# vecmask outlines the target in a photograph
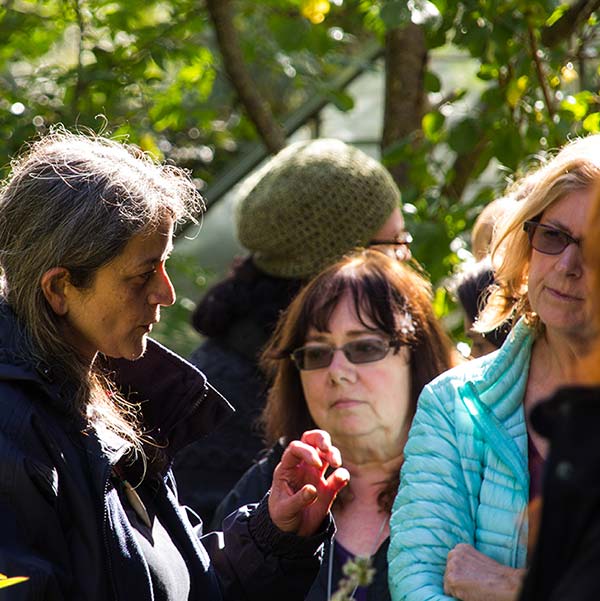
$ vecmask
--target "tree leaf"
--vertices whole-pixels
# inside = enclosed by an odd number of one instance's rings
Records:
[[[433,142],[439,141],[440,134],[446,118],[438,111],[426,113],[422,120],[422,126],[423,132],[427,138]]]
[[[590,114],[584,119],[582,124],[584,129],[588,132],[593,133],[600,133],[600,112],[596,112]]]
[[[425,74],[425,78],[424,85],[426,92],[439,92],[441,89],[441,81],[437,75],[431,71],[428,70]]]
[[[466,118],[453,127],[450,131],[448,137],[448,142],[453,151],[459,154],[465,154],[473,148],[479,139],[480,135],[480,131],[476,120],[472,118]]]
[[[379,14],[387,29],[401,28],[411,23],[411,12],[408,7],[407,2],[402,0],[385,0]]]

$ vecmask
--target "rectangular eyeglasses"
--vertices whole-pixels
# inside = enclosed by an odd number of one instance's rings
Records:
[[[574,244],[580,247],[582,240],[575,238],[566,232],[553,226],[541,223],[537,221],[525,221],[523,227],[527,233],[532,247],[539,252],[550,255],[560,255],[570,244]]]
[[[364,338],[348,342],[340,347],[334,347],[325,343],[312,343],[294,350],[290,355],[293,362],[299,370],[313,370],[328,367],[332,362],[335,351],[342,350],[347,360],[354,364],[360,364],[378,361],[384,358],[391,348],[398,347],[388,341],[377,338]]]

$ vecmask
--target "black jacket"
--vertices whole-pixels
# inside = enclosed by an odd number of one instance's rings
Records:
[[[210,382],[223,393],[236,409],[236,413],[216,432],[195,442],[177,456],[174,467],[182,501],[196,511],[206,523],[210,522],[217,506],[251,465],[257,454],[265,448],[257,422],[265,405],[268,385],[258,366],[259,355],[272,335],[282,311],[286,309],[303,285],[303,280],[271,276],[255,266],[252,255],[235,260],[229,275],[209,289],[199,303],[192,316],[192,324],[206,340],[190,357],[190,361],[207,375]]]
[[[146,561],[138,546],[111,475],[112,465],[119,457],[118,449],[84,424],[66,411],[69,388],[48,366],[36,364],[20,353],[20,334],[11,310],[0,304],[0,572],[9,576],[29,576],[29,581],[2,591],[3,598],[95,601],[122,600],[150,601],[154,598]],[[167,467],[145,478],[141,490],[152,497],[156,514],[187,563],[190,577],[190,600],[237,600],[303,598],[319,568],[319,549],[333,526],[325,524],[326,531],[306,539],[280,532],[270,521],[265,500],[256,507],[243,509],[227,521],[223,535],[212,534],[200,541],[177,500],[177,491]],[[138,392],[147,402],[143,404],[144,418],[155,439],[166,446],[166,465],[172,452],[221,419],[228,410],[226,402],[206,384],[203,374],[151,340],[146,355],[139,362],[115,361],[116,378],[123,388]],[[132,481],[142,472],[139,462],[122,468]]]
[[[542,516],[538,541],[522,592],[521,601],[597,601],[600,597],[600,579],[597,571],[600,565],[600,416],[600,388],[565,388],[560,390],[549,400],[539,405],[532,413],[532,423],[535,429],[550,440],[551,446],[545,469]]]
[[[212,524],[216,529],[238,506],[255,502],[261,498],[269,488],[274,470],[281,458],[284,448],[283,444],[278,443],[267,452],[264,457],[245,473],[238,483],[227,496],[216,510]],[[388,583],[388,574],[387,553],[389,542],[389,537],[380,546],[373,559],[373,566],[375,570],[374,578],[367,590],[367,601],[391,601]],[[310,590],[305,601],[328,601],[328,576],[331,547],[331,541],[327,541],[322,565],[317,578]],[[337,590],[339,582],[343,576],[340,565],[334,561],[332,576],[332,593]]]
[[[211,382],[235,406],[236,412],[222,426],[182,450],[175,459],[174,468],[180,492],[181,501],[196,511],[207,524],[211,521],[216,507],[233,487],[246,470],[250,468],[255,457],[265,447],[256,423],[265,404],[267,384],[257,367],[257,357],[261,347],[266,341],[266,337],[257,335],[251,327],[247,328],[240,325],[240,329],[233,327],[228,339],[208,339],[190,356],[190,361],[205,373]]]

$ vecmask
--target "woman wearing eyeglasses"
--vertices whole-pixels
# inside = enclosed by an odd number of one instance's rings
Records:
[[[333,511],[337,527],[335,542],[327,549],[324,563],[307,599],[313,601],[329,599],[338,586],[344,563],[352,556],[374,556],[375,580],[366,590],[357,589],[355,599],[384,601],[389,598],[386,555],[389,533],[389,512],[397,487],[404,446],[415,410],[417,398],[424,385],[454,363],[451,345],[432,311],[430,284],[408,266],[376,250],[365,250],[344,259],[321,273],[304,288],[283,315],[263,357],[263,364],[273,380],[263,418],[267,440],[274,445],[268,456],[248,471],[217,510],[217,520],[246,500],[262,498],[286,440],[291,440],[308,426],[328,430],[351,476],[348,493],[334,505]]]
[[[528,560],[528,505],[539,496],[543,463],[547,453],[547,442],[530,427],[530,411],[568,378],[567,368],[583,353],[591,337],[591,323],[585,303],[588,294],[587,275],[580,247],[586,212],[600,174],[600,135],[572,142],[536,173],[533,187],[498,227],[492,253],[497,283],[476,327],[481,332],[492,330],[507,322],[515,324],[501,350],[445,373],[423,391],[406,448],[401,484],[391,518],[390,587],[393,599],[414,601],[454,598],[464,600],[512,600],[518,596]]]
[[[597,574],[597,567],[600,563],[600,489],[598,485],[600,470],[600,448],[598,434],[600,425],[600,339],[596,337],[586,358],[574,365],[572,384],[556,391],[554,395],[536,407],[532,414],[532,425],[548,439],[549,449],[544,478],[542,512],[535,550],[519,601],[597,601],[600,597],[600,581]],[[596,193],[587,216],[583,247],[588,273],[588,305],[597,332],[600,327],[600,247],[596,238],[600,222],[600,194]]]
[[[205,373],[211,382],[236,409],[236,414],[215,433],[197,440],[180,452],[174,464],[180,499],[199,514],[205,523],[210,522],[218,504],[253,463],[253,458],[265,448],[255,424],[266,404],[266,382],[258,367],[258,358],[273,332],[279,316],[302,287],[323,269],[357,247],[375,245],[402,260],[410,259],[410,238],[400,208],[400,192],[392,177],[380,163],[357,148],[335,139],[314,139],[293,143],[274,156],[241,186],[236,207],[236,236],[249,255],[236,260],[229,275],[208,290],[194,312],[193,325],[205,340],[190,357],[191,362]]]

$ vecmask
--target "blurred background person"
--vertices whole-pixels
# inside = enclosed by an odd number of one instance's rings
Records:
[[[471,251],[477,263],[489,257],[494,246],[494,237],[497,230],[503,228],[502,221],[508,218],[519,207],[519,203],[526,197],[533,188],[540,174],[539,170],[534,169],[513,181],[508,187],[504,196],[494,199],[484,207],[474,222],[471,232]],[[496,248],[495,255],[498,263],[500,250]]]
[[[349,558],[359,555],[374,557],[375,578],[367,590],[358,589],[356,599],[389,600],[386,554],[389,538],[389,519],[391,504],[397,489],[405,442],[416,407],[417,397],[425,384],[454,364],[455,353],[432,309],[430,283],[410,267],[375,250],[365,250],[351,255],[325,270],[305,287],[282,316],[276,331],[263,354],[263,364],[272,381],[263,418],[267,440],[273,446],[267,456],[247,472],[216,512],[216,519],[222,519],[239,504],[262,498],[284,446],[306,427],[321,427],[330,432],[333,442],[341,451],[351,478],[347,494],[336,503],[333,509],[337,528],[335,540],[327,550],[320,574],[307,597],[309,601],[328,601],[342,575],[342,567]]]
[[[494,232],[504,216],[514,210],[518,199],[514,195],[508,194],[493,200],[485,206],[475,221],[471,233],[471,248],[474,258],[478,262],[489,256],[491,251]]]
[[[199,304],[193,316],[194,327],[207,339],[191,356],[191,362],[200,368],[235,407],[237,413],[215,433],[196,442],[177,457],[175,465],[181,500],[209,521],[216,507],[251,464],[264,445],[255,423],[264,407],[267,384],[258,367],[258,356],[274,330],[279,316],[306,281],[355,247],[378,243],[395,250],[401,258],[410,258],[409,241],[400,209],[400,193],[392,178],[381,164],[358,149],[337,140],[319,139],[294,143],[276,155],[244,183],[236,213],[237,236],[250,255],[234,263],[230,276],[210,289]]]
[[[543,464],[548,448],[547,443],[531,426],[530,416],[532,409],[558,386],[568,381],[568,365],[583,355],[594,330],[585,304],[590,292],[580,247],[595,183],[600,176],[600,136],[596,135],[570,142],[550,161],[536,172],[533,185],[495,234],[492,255],[497,283],[475,328],[484,333],[508,323],[516,323],[499,352],[479,358],[448,372],[427,386],[421,396],[406,448],[400,486],[391,518],[390,585],[393,600],[476,599],[514,599],[518,596],[527,560],[528,525],[527,504],[540,495]]]
[[[489,332],[482,333],[472,329],[486,303],[495,281],[493,272],[489,258],[475,263],[465,264],[455,275],[451,284],[451,292],[455,295],[459,302],[464,315],[464,332],[471,342],[471,350],[470,357],[477,358],[494,351],[501,347],[510,329],[509,325],[505,324]]]

